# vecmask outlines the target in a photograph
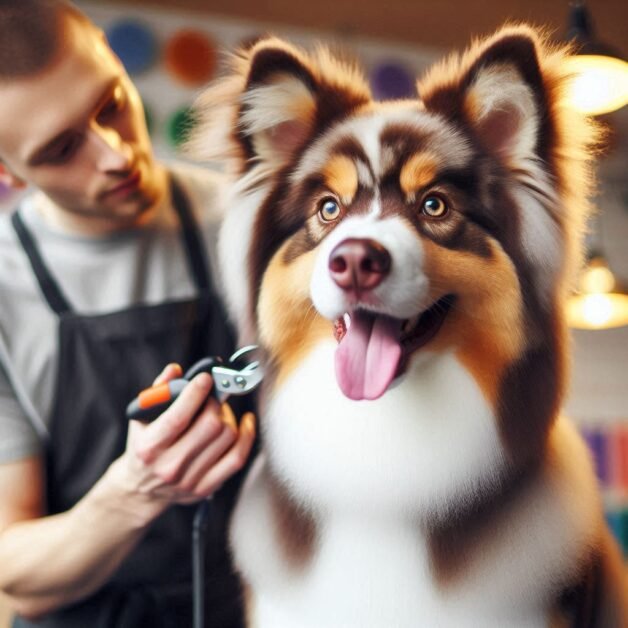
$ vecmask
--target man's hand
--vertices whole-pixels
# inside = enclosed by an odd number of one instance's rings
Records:
[[[250,453],[255,436],[255,416],[251,413],[244,414],[239,427],[230,408],[226,403],[221,405],[209,394],[213,385],[212,377],[204,372],[195,377],[168,409],[149,425],[130,420],[126,451],[119,461],[127,490],[150,500],[159,510],[173,503],[192,503],[210,495],[228,479],[243,467]],[[160,384],[181,376],[181,368],[171,363],[153,383]]]
[[[131,420],[125,453],[113,463],[89,492],[68,512],[43,517],[43,471],[41,459],[36,458],[0,466],[0,494],[4,499],[2,508],[5,514],[0,521],[0,591],[8,595],[13,608],[26,617],[36,617],[87,596],[106,582],[141,539],[151,521],[173,503],[190,503],[208,496],[243,466],[250,452],[255,436],[254,414],[246,414],[238,427],[229,407],[208,397],[213,382],[208,374],[199,374],[165,413],[148,426]],[[181,375],[181,368],[170,364],[155,382],[162,383]]]

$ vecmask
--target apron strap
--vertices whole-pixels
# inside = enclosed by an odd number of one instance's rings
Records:
[[[197,289],[202,293],[211,293],[213,287],[210,276],[203,242],[186,194],[181,186],[174,176],[170,175],[171,194],[174,208],[179,218],[182,230],[182,236],[189,268]],[[20,242],[28,258],[42,292],[50,308],[59,316],[70,313],[73,309],[61,289],[58,283],[48,269],[45,263],[35,240],[20,214],[18,209],[11,216],[12,224]]]
[[[69,313],[72,309],[68,301],[61,290],[57,282],[48,270],[44,262],[38,247],[31,233],[25,224],[20,214],[19,210],[15,210],[11,217],[12,224],[31,265],[42,292],[51,309],[59,316]]]
[[[170,180],[171,195],[174,207],[180,219],[189,268],[194,279],[199,292],[211,292],[212,286],[204,244],[186,194],[175,176],[171,172]]]

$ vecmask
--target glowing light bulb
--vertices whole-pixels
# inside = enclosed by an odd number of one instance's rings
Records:
[[[605,262],[594,259],[583,274],[580,283],[581,290],[586,293],[607,293],[612,291],[615,286],[615,278]]]
[[[568,299],[566,313],[569,326],[574,328],[594,330],[603,329],[628,325],[628,295],[621,292],[613,292],[616,287],[616,281],[604,258],[596,257],[590,260],[580,279],[579,293]]]
[[[617,293],[605,293],[603,294],[585,294],[572,297],[568,300],[566,312],[569,326],[578,329],[599,330],[628,325],[628,295]]]
[[[567,96],[571,105],[583,113],[591,115],[596,115],[616,110],[628,104],[628,63],[620,59],[601,55],[575,55],[566,59],[566,68],[573,77],[570,81]]]
[[[592,294],[585,297],[582,307],[582,312],[585,318],[589,321],[592,326],[598,327],[602,327],[608,323],[612,316],[612,305],[607,295],[603,294]]]

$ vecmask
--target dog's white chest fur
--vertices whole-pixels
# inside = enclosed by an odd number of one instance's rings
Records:
[[[351,402],[340,393],[333,374],[333,341],[314,350],[271,400],[264,416],[266,457],[258,460],[246,483],[232,523],[232,543],[237,566],[255,591],[250,607],[255,628],[382,628],[494,626],[531,627],[546,626],[548,586],[577,563],[576,551],[592,527],[587,498],[594,489],[585,471],[568,481],[561,471],[532,487],[497,528],[491,543],[469,564],[463,577],[443,586],[433,574],[424,524],[426,518],[483,486],[500,472],[503,455],[491,410],[471,378],[452,355],[423,355],[399,385],[375,402]],[[278,535],[269,478],[270,467],[293,501],[313,518],[317,530],[310,557],[298,568],[286,561],[282,539]],[[569,481],[569,503],[558,494]],[[578,523],[567,532],[563,524],[578,517]]]
[[[316,509],[348,510],[373,515],[383,512],[419,512],[431,505],[441,504],[459,489],[466,491],[469,484],[493,477],[501,459],[501,449],[492,413],[472,379],[451,355],[438,356],[427,353],[419,357],[401,382],[376,401],[351,401],[342,394],[334,376],[334,354],[337,344],[332,340],[314,349],[272,399],[265,411],[264,426],[265,445],[277,476],[290,478],[295,496]]]

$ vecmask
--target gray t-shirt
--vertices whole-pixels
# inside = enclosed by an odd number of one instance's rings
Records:
[[[194,282],[189,270],[179,229],[179,221],[169,198],[164,200],[151,223],[141,228],[104,237],[86,237],[53,230],[41,217],[40,205],[49,202],[43,194],[35,193],[22,201],[21,214],[34,237],[45,262],[75,311],[86,314],[100,314],[123,309],[136,304],[156,304],[164,301],[189,298],[195,294]],[[0,216],[0,463],[17,460],[40,452],[52,409],[58,352],[58,319],[44,300],[29,262],[17,238],[7,213]],[[187,194],[206,243],[211,270],[216,275],[216,236],[222,209],[220,174],[196,167],[178,164],[171,167]]]

